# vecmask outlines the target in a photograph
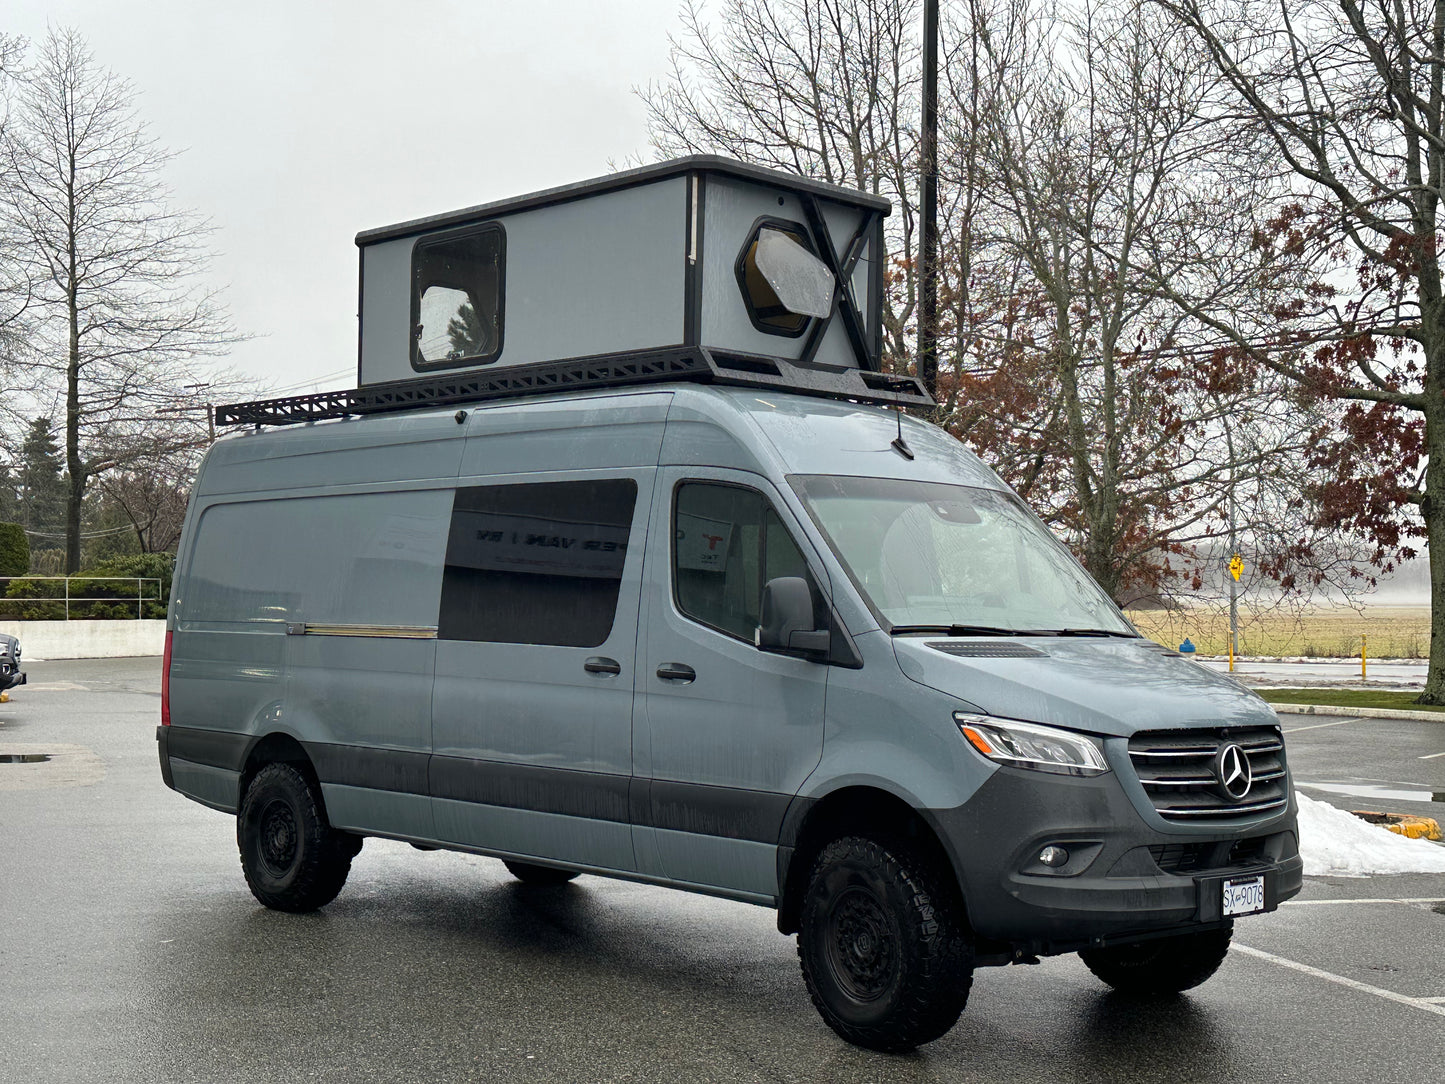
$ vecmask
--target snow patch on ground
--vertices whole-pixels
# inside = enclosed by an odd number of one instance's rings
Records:
[[[1372,874],[1445,872],[1445,847],[1425,840],[1410,839],[1369,823],[1327,803],[1296,792],[1301,851],[1306,875],[1367,876]]]

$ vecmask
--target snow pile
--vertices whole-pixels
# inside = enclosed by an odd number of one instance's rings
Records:
[[[1323,801],[1312,799],[1296,792],[1301,851],[1306,875],[1366,876],[1372,874],[1445,872],[1445,847],[1425,840],[1410,839],[1360,819]]]

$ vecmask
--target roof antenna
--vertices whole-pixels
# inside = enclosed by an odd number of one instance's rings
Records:
[[[903,409],[901,405],[895,408],[897,416],[898,434],[896,438],[890,442],[890,446],[907,460],[914,460],[915,456],[904,439],[901,424]]]

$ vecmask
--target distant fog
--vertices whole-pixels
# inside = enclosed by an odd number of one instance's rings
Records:
[[[1366,605],[1428,605],[1430,600],[1429,570],[1427,558],[1423,556],[1403,564],[1394,574],[1379,574],[1379,585],[1376,590],[1362,597],[1361,601]]]

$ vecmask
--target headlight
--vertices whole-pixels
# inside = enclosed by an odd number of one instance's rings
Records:
[[[1101,749],[1094,740],[1083,735],[1050,727],[964,712],[954,712],[954,718],[963,735],[978,752],[996,762],[1016,767],[1072,776],[1097,776],[1110,771]]]

